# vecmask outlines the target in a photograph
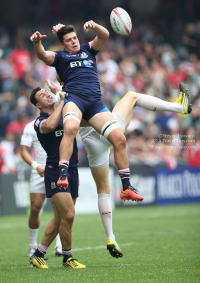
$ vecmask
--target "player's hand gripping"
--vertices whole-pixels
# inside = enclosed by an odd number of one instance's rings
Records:
[[[66,96],[66,92],[60,91],[59,90],[60,100],[64,100]]]
[[[54,26],[53,25],[52,32],[55,36],[57,33],[61,28],[65,26],[65,25],[58,23],[60,24],[58,24]]]
[[[44,173],[45,169],[44,167],[39,165],[36,169],[38,173],[41,177],[44,177]]]
[[[48,36],[46,35],[41,35],[40,32],[36,31],[30,38],[31,41],[35,43],[39,43],[39,41],[42,41],[40,40],[44,38]]]
[[[84,28],[84,32],[87,33],[90,29],[94,29],[96,26],[95,22],[91,20],[87,22],[86,22],[83,27]]]
[[[60,92],[60,88],[52,81],[51,82],[48,78],[46,81],[49,88],[52,93],[57,94],[55,93]]]

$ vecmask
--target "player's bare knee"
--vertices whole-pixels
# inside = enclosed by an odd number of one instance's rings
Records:
[[[124,135],[123,134],[123,133],[119,134],[118,135],[117,140],[115,142],[114,147],[121,148],[126,148],[126,139]]]
[[[72,226],[74,219],[74,213],[70,212],[72,213],[68,213],[67,217],[68,221],[68,224],[69,222]]]
[[[111,133],[109,137],[108,138],[109,141],[111,142],[115,149],[120,148],[125,148],[126,146],[126,139],[124,135],[121,130],[116,131],[118,130],[114,131],[116,132]]]
[[[138,93],[132,91],[128,91],[130,92],[127,92],[126,96],[128,96],[133,103],[136,103],[138,100]]]
[[[72,224],[74,220],[74,212],[72,211],[66,211],[68,212],[64,214],[61,218],[61,225],[65,223]]]
[[[69,136],[75,137],[77,133],[79,127],[80,126],[75,124],[75,126],[72,122],[72,124],[67,123],[69,124],[65,125],[64,130],[64,135],[68,136],[66,137],[71,137]]]
[[[31,207],[30,212],[31,214],[36,216],[39,215],[41,208],[41,206],[36,204],[32,204]]]

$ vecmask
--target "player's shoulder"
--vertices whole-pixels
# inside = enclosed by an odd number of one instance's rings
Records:
[[[55,54],[57,58],[60,58],[67,57],[65,56],[69,53],[63,50],[59,50],[57,51],[53,51]]]
[[[94,56],[95,57],[98,53],[99,51],[94,50],[92,47],[92,42],[88,42],[86,43],[81,45],[80,47],[80,51],[83,53],[85,52],[90,54]]]
[[[30,132],[34,131],[34,124],[35,120],[34,120],[30,122],[25,126],[24,131],[25,132]]]
[[[80,51],[87,50],[85,51],[90,51],[91,47],[89,42],[85,43],[80,45]]]
[[[44,117],[40,116],[36,118],[34,122],[34,128],[37,132],[37,129],[39,129],[40,122],[44,119]]]

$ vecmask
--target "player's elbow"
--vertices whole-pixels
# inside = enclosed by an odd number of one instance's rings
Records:
[[[43,61],[46,65],[51,65],[53,62],[52,58],[47,54],[49,53],[44,52],[42,53],[40,53],[37,55],[39,59]]]
[[[110,34],[108,30],[107,29],[105,33],[104,34],[104,35],[102,39],[106,41],[109,39]]]
[[[107,41],[109,39],[110,35],[109,31],[107,29]]]
[[[56,123],[49,123],[47,127],[49,131],[54,131],[57,125],[54,124]]]

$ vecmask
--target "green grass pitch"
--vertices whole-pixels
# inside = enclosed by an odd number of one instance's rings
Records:
[[[97,282],[103,282],[108,283],[113,282],[146,282],[158,283],[165,282],[189,282],[191,283],[200,282],[200,204],[158,207],[154,206],[148,207],[119,208],[113,212],[113,226],[116,239],[124,254],[124,257],[118,259],[112,258],[106,249],[106,240],[99,214],[87,215],[76,215],[73,230],[73,256],[88,267],[82,270],[64,269],[61,268],[62,258],[58,258],[54,256],[54,242],[50,247],[46,256],[48,259],[47,264],[50,269],[44,270],[34,268],[29,264],[27,255],[29,246],[27,220],[28,216],[0,217],[0,282],[35,282],[39,283],[48,282],[74,282],[78,283]],[[47,212],[41,216],[41,224],[38,237],[38,241],[40,241],[46,225],[53,214]]]

